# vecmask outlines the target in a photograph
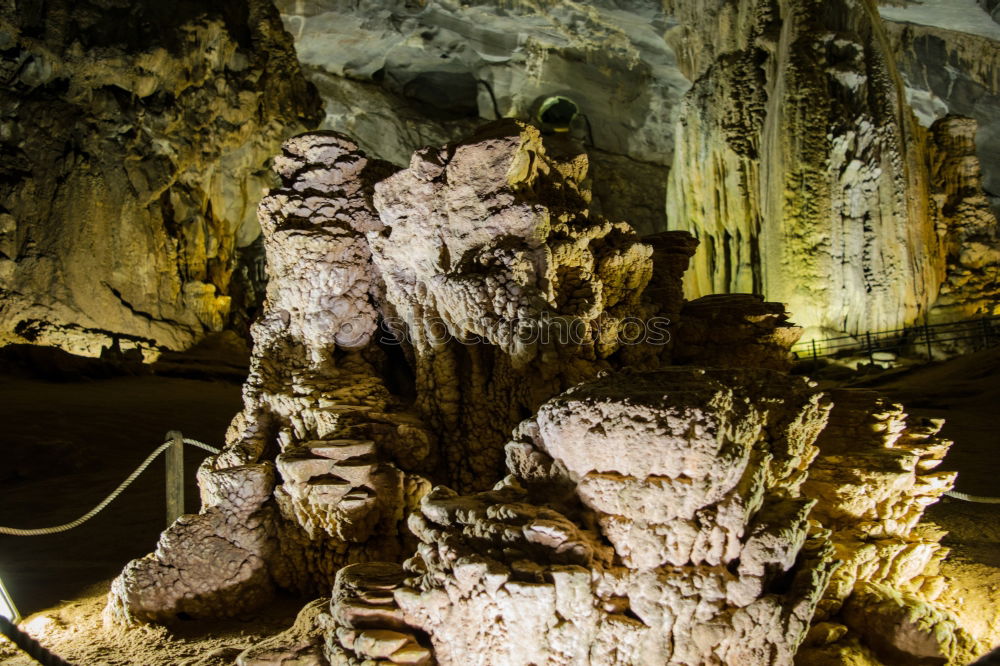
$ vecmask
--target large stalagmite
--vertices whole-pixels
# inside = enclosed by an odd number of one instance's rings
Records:
[[[259,210],[272,280],[255,335],[252,371],[224,451],[201,466],[203,509],[168,528],[155,553],[131,563],[112,586],[107,617],[121,621],[169,621],[179,614],[201,617],[238,613],[266,602],[276,587],[332,597],[327,607],[310,603],[286,643],[281,635],[242,654],[238,663],[557,664],[730,664],[823,663],[830,658],[933,659],[958,665],[979,649],[952,617],[932,603],[947,583],[936,574],[940,536],[920,523],[923,508],[951,486],[952,475],[932,472],[951,443],[935,437],[939,423],[917,423],[873,392],[823,394],[807,379],[786,375],[789,347],[799,335],[777,304],[738,294],[682,303],[679,280],[695,247],[689,235],[676,231],[641,241],[624,223],[608,221],[587,211],[586,156],[570,143],[514,121],[502,121],[459,143],[418,151],[404,171],[366,158],[348,138],[328,132],[289,139],[274,165],[284,184],[264,198]],[[675,341],[653,326],[670,318]]]
[[[885,42],[880,19],[871,0],[772,3],[749,0],[724,5],[708,20],[692,21],[688,67],[696,82],[685,102],[677,128],[676,148],[667,199],[668,219],[678,228],[691,230],[701,241],[686,288],[693,295],[730,291],[758,291],[786,304],[798,322],[821,329],[852,332],[891,329],[912,321],[932,305],[944,276],[943,254],[929,211],[921,133],[903,97],[903,88]]]

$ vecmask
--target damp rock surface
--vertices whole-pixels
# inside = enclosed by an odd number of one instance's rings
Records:
[[[183,350],[208,333],[228,327],[243,328],[261,284],[248,274],[252,243],[259,234],[255,213],[260,191],[271,183],[265,164],[285,136],[313,126],[317,119],[319,98],[302,76],[290,39],[268,2],[174,3],[169,9],[156,2],[119,3],[95,0],[86,2],[7,3],[0,12],[0,38],[3,50],[0,113],[5,130],[0,138],[4,173],[0,196],[0,343],[23,342],[60,347],[77,354],[97,357],[103,348],[148,351],[156,347]]]

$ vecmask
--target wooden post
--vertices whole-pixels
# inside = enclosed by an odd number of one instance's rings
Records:
[[[167,438],[172,441],[172,445],[165,451],[166,459],[166,517],[168,528],[179,517],[184,513],[184,473],[183,436],[180,431],[171,431],[167,433]]]

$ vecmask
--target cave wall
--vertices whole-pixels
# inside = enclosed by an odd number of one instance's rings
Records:
[[[0,8],[0,156],[0,343],[25,342],[58,346],[77,353],[94,356],[117,340],[122,348],[187,347],[206,332],[243,324],[255,287],[239,261],[253,263],[259,228],[254,214],[261,190],[272,183],[266,163],[284,138],[318,122],[319,98],[302,76],[290,41],[272,4],[260,1],[197,2],[20,0]]]
[[[926,317],[945,288],[949,305],[935,309],[937,319],[988,311],[990,307],[950,273],[949,248],[954,244],[929,193],[930,123],[948,113],[960,113],[981,121],[976,137],[986,190],[1000,177],[994,126],[996,26],[973,0],[956,7],[934,1],[919,6],[863,0],[839,3],[714,0],[627,3],[604,0],[584,6],[563,1],[488,3],[382,1],[359,8],[347,2],[279,0],[278,4],[307,73],[325,98],[325,127],[350,133],[368,152],[403,166],[411,149],[466,134],[479,119],[502,115],[530,119],[544,95],[563,94],[577,100],[586,119],[572,131],[590,152],[594,211],[630,222],[642,235],[668,228],[690,230],[702,241],[685,287],[689,296],[750,290],[789,304],[795,319],[816,334],[895,328]],[[909,22],[942,13],[960,20],[953,31]]]
[[[936,120],[950,113],[970,117],[978,122],[975,143],[984,174],[983,188],[992,195],[994,210],[1000,210],[1000,133],[1000,42],[1000,4],[986,0],[981,0],[982,9],[993,12],[992,16],[976,12],[974,7],[960,5],[949,12],[947,5],[934,11],[936,3],[930,3],[930,8],[880,8],[906,90],[907,98],[921,124],[928,127]]]
[[[663,203],[668,169],[673,155],[673,111],[689,85],[665,36],[675,23],[656,1],[540,2],[474,2],[385,0],[360,6],[337,0],[277,0],[285,25],[293,36],[305,73],[323,95],[326,116],[322,127],[351,134],[368,153],[403,167],[414,149],[460,138],[486,120],[499,116],[531,119],[543,98],[560,93],[576,101],[586,119],[579,119],[573,133],[587,145],[593,168],[594,210],[629,221],[643,234],[666,229]]]
[[[974,150],[986,194],[1000,190],[1000,128],[994,112],[1000,102],[1000,30],[989,2],[883,3],[876,14],[873,0],[830,3],[750,0],[480,2],[384,0],[363,5],[339,0],[229,2],[209,7],[185,2],[169,13],[149,3],[19,3],[0,13],[3,62],[0,205],[0,341],[51,344],[94,356],[117,339],[124,348],[187,347],[207,332],[227,327],[246,332],[261,294],[259,229],[252,213],[262,187],[271,185],[265,164],[281,139],[316,124],[353,135],[368,153],[403,167],[414,149],[455,139],[496,115],[531,119],[545,97],[558,93],[574,99],[582,113],[569,131],[589,152],[593,212],[629,222],[642,235],[673,229],[693,230],[702,241],[686,286],[689,296],[748,290],[788,303],[795,319],[815,332],[889,329],[927,316],[944,319],[990,311],[991,305],[972,291],[996,292],[993,221],[979,222],[975,266],[961,265],[956,238],[972,238],[951,211],[936,210],[933,192],[948,191],[950,175],[935,174],[932,123],[949,113],[977,119]]]

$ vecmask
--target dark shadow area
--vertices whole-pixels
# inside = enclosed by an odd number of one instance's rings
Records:
[[[18,528],[48,527],[75,520],[101,501],[163,441],[166,432],[173,429],[214,446],[221,446],[229,421],[241,406],[240,389],[236,384],[154,376],[111,377],[86,381],[47,381],[22,375],[0,374],[0,417],[5,426],[0,438],[3,475],[0,496],[0,525]],[[41,536],[0,536],[0,574],[23,615],[75,598],[85,587],[115,576],[128,560],[151,552],[165,523],[164,463],[162,456],[112,504],[87,523],[61,534]],[[194,472],[207,453],[189,446],[185,451],[187,511],[194,512],[200,507]]]

